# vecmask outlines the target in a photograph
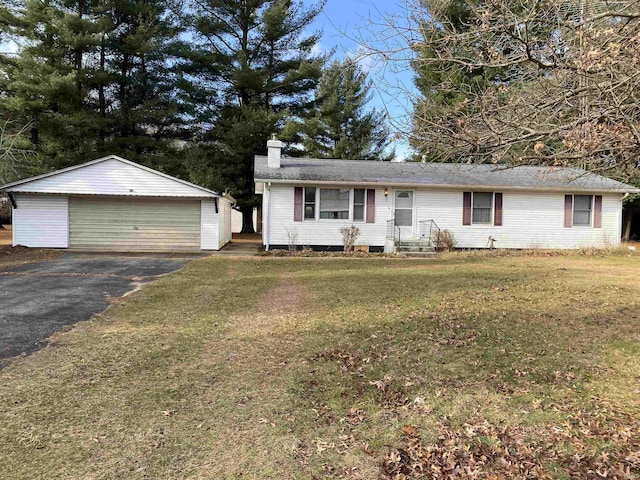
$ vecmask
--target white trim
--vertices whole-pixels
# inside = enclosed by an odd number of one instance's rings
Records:
[[[10,191],[11,188],[46,178],[62,174],[110,160],[116,160],[128,165],[182,184],[188,186],[195,188],[218,197],[223,196],[216,192],[192,183],[139,164],[115,155],[110,155],[105,157],[100,158],[81,164],[69,167],[44,174],[32,177],[4,185],[0,187],[0,191],[5,190]]]

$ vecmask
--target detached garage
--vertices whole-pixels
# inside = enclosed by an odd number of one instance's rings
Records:
[[[232,198],[165,174],[116,156],[110,156],[79,165],[6,185],[0,189],[8,193],[13,207],[13,245],[47,248],[70,248],[121,251],[184,251],[217,250],[231,240],[231,216]]]

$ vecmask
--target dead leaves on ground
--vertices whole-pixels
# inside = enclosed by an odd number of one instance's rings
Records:
[[[588,409],[566,406],[556,407],[567,414],[567,421],[559,425],[528,427],[509,425],[495,425],[484,419],[478,419],[456,427],[445,421],[438,424],[437,442],[424,444],[416,427],[408,425],[401,429],[406,444],[388,453],[382,464],[381,479],[390,480],[429,479],[453,480],[460,479],[548,479],[564,476],[577,479],[598,480],[604,479],[625,480],[640,478],[640,420],[625,413],[621,406],[595,399],[596,406]]]

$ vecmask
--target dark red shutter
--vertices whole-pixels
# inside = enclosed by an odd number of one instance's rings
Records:
[[[602,196],[596,195],[594,198],[594,219],[593,224],[594,228],[602,228]]]
[[[471,225],[472,212],[471,205],[471,192],[463,192],[463,225]]]
[[[375,223],[375,189],[367,189],[366,219],[366,223]]]
[[[294,187],[294,221],[303,221],[303,211],[304,207],[303,198],[303,187]]]
[[[564,210],[564,227],[572,227],[573,205],[573,195],[565,195]]]
[[[494,226],[502,226],[502,221],[503,199],[503,193],[495,193],[494,198],[495,203],[494,218]]]

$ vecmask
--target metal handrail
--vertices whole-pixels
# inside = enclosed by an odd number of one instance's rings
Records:
[[[435,222],[434,220],[430,219],[428,220],[423,220],[418,222],[419,226],[419,233],[421,238],[427,238],[430,243],[434,244],[437,249],[440,245],[440,234],[441,230]]]
[[[395,218],[391,218],[393,219],[387,220],[387,239],[392,239],[396,245],[397,244],[400,243],[400,239],[401,233],[400,227],[395,223]]]

